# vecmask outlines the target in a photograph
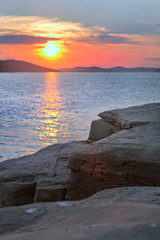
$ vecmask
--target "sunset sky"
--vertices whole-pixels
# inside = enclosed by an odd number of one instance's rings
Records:
[[[66,67],[85,66],[114,67],[114,66],[135,67],[139,66],[152,67],[160,67],[160,0],[62,0],[4,0],[0,0],[0,60],[9,59],[21,60],[26,61],[43,66],[57,69]]]

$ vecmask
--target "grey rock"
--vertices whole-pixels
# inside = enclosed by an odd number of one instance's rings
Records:
[[[126,201],[138,202],[143,203],[160,204],[160,187],[121,187],[117,188],[114,188],[105,190],[98,192],[87,199],[90,201],[93,199],[100,199],[106,201],[110,201],[112,198],[112,200],[121,202]]]
[[[160,114],[159,110],[160,106],[160,103],[150,103],[152,104],[148,104],[139,106],[135,106],[123,109],[117,109],[110,111],[106,111],[99,114],[97,115],[100,117],[105,121],[113,124],[120,127],[120,129],[125,129],[143,124],[151,122],[159,122]]]
[[[82,239],[97,240],[107,239],[112,240],[124,239],[135,240],[159,240],[160,232],[160,187],[135,187],[131,188],[120,188],[102,191],[87,199],[80,201],[76,201],[48,203],[37,203],[16,207],[9,207],[0,209],[0,240],[33,240],[37,239],[42,240],[57,240],[61,239],[82,240]]]
[[[130,107],[125,109],[118,109],[110,111],[106,111],[99,114],[97,115],[102,118],[97,120],[92,121],[91,126],[89,137],[89,141],[96,141],[107,137],[118,131],[120,131],[124,129],[127,129],[147,123],[155,121],[159,121],[160,115],[159,111],[155,111],[159,109],[159,103],[155,103],[153,110],[152,108],[152,104],[146,104],[146,105]]]
[[[23,157],[16,159],[11,159],[0,163],[0,206],[3,207],[8,206],[19,205],[36,202],[45,201],[53,201],[64,200],[67,189],[67,186],[66,186],[70,171],[67,167],[68,163],[68,156],[72,153],[74,149],[87,144],[86,142],[69,142],[71,143],[53,145],[41,150],[34,154]]]
[[[87,140],[92,141],[96,141],[104,138],[109,136],[115,132],[115,128],[112,124],[101,119],[93,121],[92,120],[91,127],[89,135],[89,139]]]
[[[109,112],[105,112],[99,115],[106,121],[108,121],[121,129],[108,137],[90,144],[74,152],[70,157],[68,166],[71,170],[71,174],[69,179],[66,199],[82,199],[87,197],[98,191],[109,188],[124,186],[160,186],[160,107],[160,103],[148,104],[143,106],[133,107],[125,109],[115,110]]]
[[[47,201],[74,200],[86,198],[97,192],[108,188],[112,188],[124,186],[160,186],[160,117],[160,103],[152,104],[124,109],[120,109],[102,113],[100,115],[101,119],[92,123],[90,138],[95,141],[90,144],[84,141],[53,145],[41,150],[34,154],[20,158],[8,160],[0,163],[0,206],[4,207],[16,205],[21,205],[29,203]],[[95,140],[103,137],[103,139],[96,141]]]

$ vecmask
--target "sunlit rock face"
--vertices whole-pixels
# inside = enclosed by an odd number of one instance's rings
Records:
[[[134,107],[106,112],[99,114],[103,121],[97,124],[97,129],[95,122],[92,130],[91,126],[90,138],[93,136],[92,140],[97,138],[105,132],[112,128],[110,135],[98,141],[96,141],[87,146],[76,151],[70,157],[68,166],[71,170],[71,174],[69,179],[67,191],[67,199],[82,199],[89,196],[94,193],[103,189],[124,186],[156,186],[160,185],[159,172],[160,174],[160,106],[159,102],[154,104],[149,104],[142,106]],[[105,126],[104,122],[108,123]]]

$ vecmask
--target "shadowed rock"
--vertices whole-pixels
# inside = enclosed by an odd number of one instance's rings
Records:
[[[70,156],[74,149],[86,144],[85,142],[72,142],[70,143],[53,145],[41,150],[34,154],[23,157],[16,159],[11,159],[0,163],[0,206],[3,207],[8,206],[19,205],[36,202],[45,201],[55,201],[64,200],[66,195],[67,187],[67,182],[70,172],[71,171],[67,168],[68,162],[68,157]]]

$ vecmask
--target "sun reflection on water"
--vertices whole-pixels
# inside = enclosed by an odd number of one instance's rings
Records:
[[[43,109],[42,108],[43,113],[43,117],[41,120],[41,130],[39,133],[39,138],[44,141],[46,146],[47,145],[51,144],[51,138],[53,143],[57,143],[57,137],[61,134],[62,126],[64,130],[64,125],[61,120],[62,116],[63,116],[64,112],[60,95],[58,89],[58,87],[57,80],[58,82],[57,73],[46,73],[46,82],[44,98]],[[65,129],[66,129],[67,132],[67,126]]]

